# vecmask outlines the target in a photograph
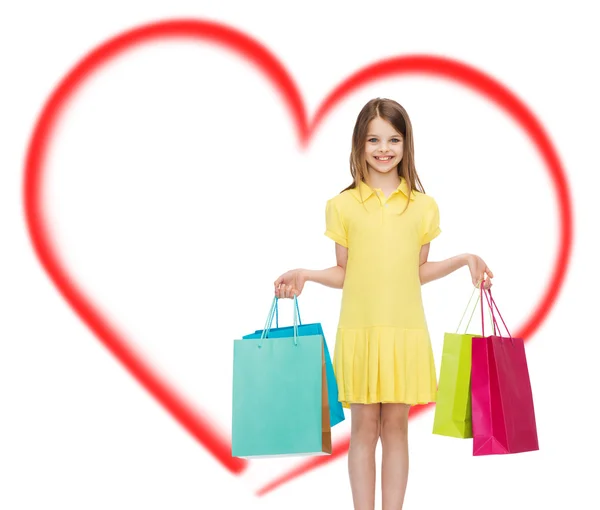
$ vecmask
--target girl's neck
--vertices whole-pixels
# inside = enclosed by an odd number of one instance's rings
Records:
[[[381,174],[373,170],[369,169],[367,175],[365,179],[367,184],[374,189],[380,189],[385,192],[390,192],[394,190],[399,186],[401,179],[397,172],[398,171],[391,171],[385,174]]]

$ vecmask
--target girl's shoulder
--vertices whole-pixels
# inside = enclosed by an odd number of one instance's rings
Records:
[[[355,192],[353,188],[347,189],[332,196],[327,200],[327,203],[335,204],[335,205],[339,206],[350,203],[350,201],[355,200]]]
[[[413,190],[415,201],[420,204],[427,207],[436,207],[437,203],[434,197],[417,190]]]

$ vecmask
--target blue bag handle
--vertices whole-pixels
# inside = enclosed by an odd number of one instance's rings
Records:
[[[268,333],[272,327],[273,315],[277,310],[278,301],[279,297],[274,296],[266,323],[262,333],[260,339],[258,346],[259,348],[262,347],[262,340],[267,337]],[[297,301],[297,297],[298,296],[294,295],[294,324],[293,322],[294,330],[294,345],[298,346],[297,345],[298,330],[299,314],[299,309]]]
[[[276,324],[276,328],[279,328],[278,315],[278,299],[276,295],[275,297],[275,302]],[[296,308],[298,315],[298,321],[299,325],[302,325],[297,300],[295,300],[296,304]],[[271,323],[272,325],[272,321],[271,319]],[[296,296],[293,297],[296,298]]]

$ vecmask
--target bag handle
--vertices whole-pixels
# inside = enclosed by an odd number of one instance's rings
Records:
[[[471,301],[478,287],[474,287],[473,291],[467,305],[465,309],[458,325],[455,333],[458,333],[458,331],[466,313],[471,303]],[[463,334],[466,334],[469,327],[474,314],[478,303],[480,299],[480,293],[478,293],[477,298],[467,325]],[[493,328],[492,316],[488,308],[488,314],[490,319],[490,323]]]
[[[275,302],[276,302],[275,308],[276,318],[276,328],[279,328],[279,324],[278,315],[279,317],[278,310],[278,299],[276,295],[277,300],[276,298]],[[300,314],[297,302],[296,300],[296,307],[298,315],[298,321],[299,325],[302,325]],[[272,324],[272,319],[271,322],[270,324]]]
[[[495,301],[492,296],[491,289],[488,289],[487,293],[489,294],[489,298],[488,302],[491,301],[490,307],[493,305],[497,312],[508,334],[510,339],[513,340],[513,338],[499,310]],[[493,309],[492,312],[493,314]]]
[[[259,348],[262,347],[262,340],[266,338],[271,328],[273,317],[273,315],[277,309],[278,297],[274,296],[271,306],[268,318],[262,333],[260,339],[258,346]],[[299,308],[297,302],[297,297],[298,296],[294,295],[294,324],[293,322],[294,330],[294,345],[298,346],[297,345],[298,330]]]
[[[274,298],[271,304],[271,306],[265,324],[263,328],[263,333],[272,322],[272,318],[274,310],[275,310],[276,302],[277,297],[275,295]]]
[[[493,307],[495,303],[491,297],[491,292],[488,288],[486,291],[483,287],[484,283],[483,279],[480,284],[481,305],[482,331],[482,337],[486,338],[485,337],[484,329],[483,308],[483,295],[485,295],[492,317],[493,321],[493,336],[500,332],[500,329],[495,316],[494,312]]]

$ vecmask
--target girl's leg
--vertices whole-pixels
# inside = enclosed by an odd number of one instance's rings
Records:
[[[381,480],[382,486],[382,510],[402,510],[408,477],[409,458],[408,453],[408,417],[410,405],[402,404],[382,404],[381,415],[382,468]]]
[[[355,510],[374,510],[375,500],[375,488],[376,474],[375,453],[380,431],[380,421],[381,405],[377,404],[351,404],[351,436],[348,454],[348,466],[350,482]]]

